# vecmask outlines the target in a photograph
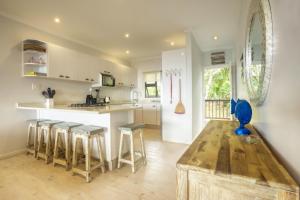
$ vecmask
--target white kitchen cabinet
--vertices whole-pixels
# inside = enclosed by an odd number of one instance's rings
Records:
[[[135,123],[144,123],[143,116],[143,108],[139,109],[136,109],[135,112]]]
[[[156,125],[160,126],[161,124],[161,105],[159,104],[157,104],[156,109]]]
[[[49,66],[49,74],[48,76],[52,78],[59,78],[69,80],[78,80],[77,73],[78,66],[78,62],[77,61],[81,59],[81,57],[79,53],[75,51],[56,45],[52,44],[48,44]]]
[[[97,81],[98,81],[98,75],[101,71],[101,64],[97,58],[86,54],[83,54],[79,57],[81,58],[78,62],[78,67],[77,71],[78,75],[77,74],[78,80],[83,81],[94,83]]]
[[[49,78],[78,81],[84,82],[91,83],[97,82],[99,77],[99,73],[109,73],[113,75],[116,79],[116,86],[134,87],[136,80],[136,69],[123,65],[114,63],[110,61],[99,58],[99,57],[88,54],[57,45],[49,43],[44,43],[47,44],[47,53],[48,61],[47,65],[45,64],[46,67],[39,67],[44,70],[34,70],[44,74]],[[22,64],[22,69],[23,75],[32,73],[28,67],[24,71],[24,60]]]
[[[156,103],[151,103],[147,104],[143,104],[143,119],[145,124],[154,125],[160,125],[160,105]]]
[[[137,78],[136,75],[136,69],[122,65],[115,65],[113,71],[113,76],[115,77],[116,81],[116,86],[122,86],[131,87],[135,87],[136,83],[137,82],[135,82]]]
[[[134,88],[137,84],[136,82],[137,80],[137,72],[135,68],[130,68],[128,67],[127,75],[128,79],[128,83],[127,83],[130,87]]]

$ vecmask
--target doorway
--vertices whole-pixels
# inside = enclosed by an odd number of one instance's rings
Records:
[[[204,69],[204,107],[205,112],[204,116],[206,122],[211,119],[231,119],[230,110],[230,100],[232,92],[231,71],[230,66],[226,65],[219,65],[217,66],[209,66]]]

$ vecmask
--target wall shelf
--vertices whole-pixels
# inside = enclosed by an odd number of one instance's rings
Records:
[[[48,47],[47,43],[40,41],[36,40],[28,39],[22,42],[22,76],[26,77],[30,76],[31,77],[39,76],[42,77],[46,77],[48,74]]]
[[[47,64],[45,63],[24,63],[24,65],[38,66],[43,66]]]

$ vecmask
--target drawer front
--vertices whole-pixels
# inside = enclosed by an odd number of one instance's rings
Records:
[[[189,171],[188,176],[188,186],[189,200],[274,200],[278,199],[278,192],[270,187],[261,186],[256,184],[248,183],[242,180],[231,180],[215,175],[211,175],[199,172]]]

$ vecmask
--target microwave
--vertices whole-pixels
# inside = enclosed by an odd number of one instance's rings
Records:
[[[110,73],[106,73],[106,72],[104,73],[99,73],[98,82],[95,84],[93,84],[93,87],[114,87],[115,85],[115,78]]]
[[[115,79],[111,74],[107,73],[99,73],[99,84],[101,84],[101,86],[114,87],[115,85]]]

